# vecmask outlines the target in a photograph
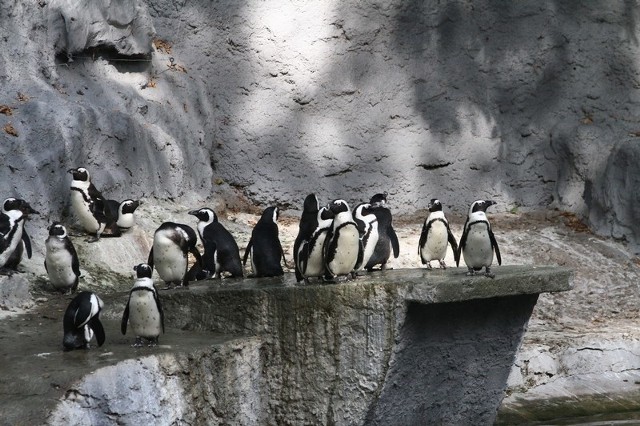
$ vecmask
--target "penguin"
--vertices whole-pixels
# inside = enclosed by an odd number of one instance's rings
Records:
[[[49,228],[49,236],[45,243],[46,251],[44,265],[51,283],[56,289],[66,293],[72,293],[76,291],[80,275],[79,262],[77,254],[73,244],[68,237],[66,229],[63,225],[57,222],[54,222]]]
[[[366,271],[372,271],[376,265],[381,265],[380,269],[386,269],[386,265],[391,254],[391,248],[395,259],[399,256],[399,243],[398,238],[392,225],[392,215],[390,211],[386,206],[387,202],[387,193],[380,193],[374,195],[370,200],[371,209],[378,219],[378,231],[379,237],[374,252],[365,266]]]
[[[328,232],[331,227],[333,221],[334,215],[328,208],[324,206],[318,210],[316,217],[317,227],[312,233],[308,240],[303,240],[300,244],[296,258],[297,263],[296,268],[300,273],[305,283],[309,283],[309,277],[316,277],[322,278],[325,274],[324,253],[324,243]]]
[[[362,244],[363,253],[361,263],[357,265],[356,270],[361,270],[369,261],[375,250],[379,238],[378,225],[378,220],[369,203],[360,203],[354,210],[354,220],[357,224]]]
[[[263,212],[261,217],[254,227],[243,258],[243,264],[246,264],[247,258],[251,255],[251,265],[254,276],[259,277],[271,277],[285,275],[280,261],[284,261],[284,252],[281,245],[278,234],[279,232],[277,222],[279,214],[279,207],[268,207]]]
[[[119,202],[115,200],[106,200],[106,207],[108,210],[108,217],[115,218],[117,227],[122,231],[126,231],[133,227],[135,223],[135,218],[134,213],[141,203],[139,200],[126,199],[125,201]]]
[[[355,268],[362,259],[362,246],[357,225],[354,220],[350,209],[346,201],[342,200],[334,200],[327,207],[334,215],[332,225],[325,239],[324,248],[325,276],[327,280],[333,280],[339,276],[347,276],[347,279],[356,277]]]
[[[294,242],[293,250],[295,274],[297,282],[303,281],[304,277],[299,268],[299,261],[298,256],[302,242],[304,241],[308,241],[318,226],[318,222],[319,202],[316,195],[312,193],[307,196],[304,201],[303,208],[299,224],[299,229],[298,234]]]
[[[484,267],[486,276],[492,278],[496,276],[489,271],[493,261],[494,251],[499,266],[501,264],[501,257],[498,245],[485,212],[487,208],[498,203],[491,200],[477,200],[471,204],[458,249],[458,258],[455,265],[459,265],[460,255],[461,253],[468,268],[467,275],[474,275]]]
[[[116,224],[116,219],[112,216],[107,208],[107,204],[104,198],[91,181],[90,173],[83,166],[75,169],[69,169],[67,172],[72,174],[73,178],[71,185],[71,198],[72,210],[79,221],[83,229],[90,234],[95,234],[95,241],[99,240],[101,235],[118,237],[122,234]]]
[[[164,315],[160,299],[157,291],[153,283],[152,277],[153,269],[147,264],[142,263],[134,267],[137,277],[129,294],[129,298],[122,317],[121,326],[121,333],[126,336],[127,326],[129,323],[135,337],[135,341],[132,347],[139,347],[143,346],[143,340],[147,340],[150,347],[158,344],[159,335],[164,332]]]
[[[171,222],[164,222],[159,226],[155,232],[152,247],[149,254],[147,264],[152,268],[156,269],[161,279],[167,283],[167,287],[171,289],[174,285],[187,287],[189,282],[187,274],[188,266],[188,252],[193,255],[197,264],[201,267],[202,263],[201,255],[196,247],[197,241],[197,236],[195,231],[188,225]]]
[[[0,214],[0,232],[2,235],[2,241],[0,244],[0,268],[12,270],[17,270],[17,266],[21,261],[25,250],[29,259],[32,255],[31,239],[25,229],[25,223],[28,218],[29,214],[40,214],[23,199],[7,198],[2,205],[2,211]]]
[[[243,269],[238,246],[236,241],[232,235],[219,221],[217,216],[214,211],[208,208],[200,208],[200,209],[189,211],[189,214],[195,216],[198,220],[197,229],[204,247],[203,264],[203,268],[213,275],[214,278],[222,278],[222,273],[225,272],[229,273],[231,277],[243,277]]]
[[[441,202],[437,199],[431,199],[428,208],[430,213],[423,225],[418,247],[418,251],[422,264],[426,264],[428,269],[432,269],[431,260],[438,260],[441,268],[445,270],[446,264],[444,260],[446,253],[448,244],[450,244],[453,252],[456,265],[459,261],[458,256],[458,245],[454,236],[451,231],[447,220],[443,212],[443,208]]]
[[[63,332],[64,330],[63,344],[64,350],[68,351],[80,348],[89,349],[91,339],[95,336],[99,347],[105,342],[105,334],[103,326],[100,321],[99,315],[104,305],[102,300],[94,293],[87,291],[82,291],[75,296],[68,306],[64,315],[63,322]]]

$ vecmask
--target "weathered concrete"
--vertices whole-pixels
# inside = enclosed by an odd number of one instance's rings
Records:
[[[237,337],[227,344],[165,348],[162,354],[124,362],[108,358],[119,357],[130,358],[135,352],[119,337],[114,347],[109,335],[103,350],[113,367],[103,368],[75,383],[64,382],[58,392],[65,395],[52,414],[52,422],[79,423],[114,420],[138,423],[151,420],[165,425],[183,419],[197,423],[358,424],[420,423],[425,420],[465,423],[493,421],[506,384],[507,376],[538,292],[569,290],[570,270],[562,268],[498,267],[496,280],[481,277],[467,278],[462,268],[443,271],[397,270],[371,274],[352,283],[296,285],[290,273],[284,278],[212,281],[191,286],[189,290],[162,291],[168,324],[185,334],[210,332]],[[117,319],[125,297],[110,301],[111,309],[104,317]],[[96,366],[96,352],[73,352],[74,357]],[[162,413],[162,418],[151,417],[153,412]],[[202,417],[191,418],[193,411]]]

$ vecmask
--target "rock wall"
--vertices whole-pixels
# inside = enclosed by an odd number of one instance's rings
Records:
[[[159,198],[208,197],[217,184],[240,188],[254,203],[278,203],[299,208],[305,193],[316,191],[323,201],[338,196],[353,201],[366,199],[376,191],[388,191],[395,209],[409,212],[426,207],[429,198],[438,197],[453,210],[463,212],[473,199],[489,197],[498,200],[504,210],[562,208],[583,215],[598,232],[637,243],[638,195],[625,189],[637,184],[638,129],[638,2],[522,2],[506,5],[501,2],[421,2],[413,1],[300,3],[288,1],[170,1],[104,2],[85,9],[72,0],[32,1],[1,0],[0,5],[0,34],[8,47],[0,52],[1,104],[9,106],[14,115],[0,116],[3,195],[21,195],[57,219],[67,206],[65,169],[82,164],[90,168],[103,191],[113,198],[151,196]]]

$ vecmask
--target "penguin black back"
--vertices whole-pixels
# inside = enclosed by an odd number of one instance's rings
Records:
[[[381,265],[381,269],[385,269],[392,250],[394,258],[399,257],[399,242],[392,224],[392,215],[390,210],[386,207],[387,197],[387,193],[379,193],[370,198],[371,212],[377,217],[378,227],[378,240],[373,253],[365,267],[369,272],[377,265]]]
[[[277,221],[280,210],[276,207],[268,207],[263,213],[260,219],[255,226],[252,232],[251,238],[246,248],[243,261],[245,264],[249,254],[251,257],[251,264],[255,277],[262,277],[279,276],[284,274],[281,262],[284,258],[284,253],[279,239]]]
[[[65,312],[63,320],[63,332],[64,330],[63,345],[65,351],[81,348],[88,348],[94,334],[99,347],[105,342],[105,334],[103,326],[100,321],[99,315],[103,307],[103,301],[95,294],[88,291],[82,291],[70,303]]]
[[[300,283],[304,278],[299,268],[298,252],[303,241],[308,241],[318,226],[318,219],[319,203],[315,194],[310,194],[305,198],[299,226],[299,231],[294,243],[293,251],[295,270],[296,280]]]

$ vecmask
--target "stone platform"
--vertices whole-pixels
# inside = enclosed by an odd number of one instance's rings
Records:
[[[124,308],[125,294],[106,299],[107,341],[101,349],[62,355],[57,346],[39,349],[52,354],[37,358],[39,364],[73,361],[86,366],[49,385],[60,402],[41,408],[41,415],[53,424],[119,422],[166,424],[181,422],[197,424],[407,424],[443,423],[450,424],[492,424],[504,392],[506,380],[539,293],[569,290],[571,271],[565,268],[504,266],[495,269],[497,278],[467,277],[463,268],[431,271],[419,269],[393,270],[365,275],[354,281],[335,284],[297,284],[291,274],[281,278],[210,281],[194,284],[187,290],[161,291],[169,331],[161,338],[162,348],[133,350],[117,331],[117,320]],[[28,419],[35,422],[37,412]]]

